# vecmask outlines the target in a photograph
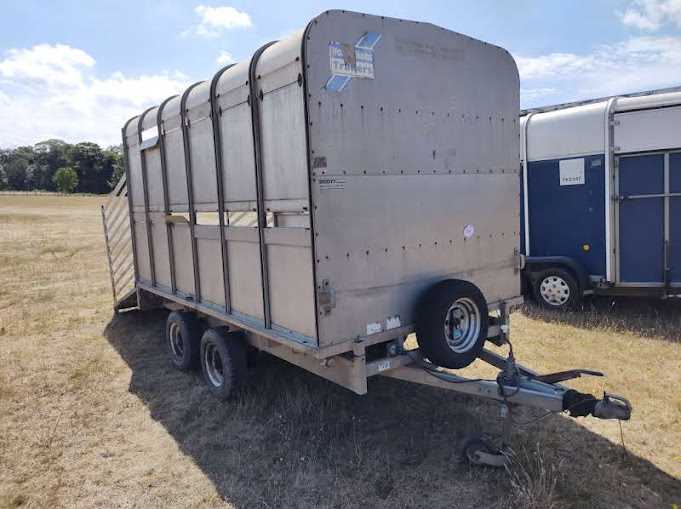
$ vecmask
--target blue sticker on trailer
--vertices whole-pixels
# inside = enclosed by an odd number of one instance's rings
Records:
[[[654,195],[664,195],[664,154],[649,154],[643,155],[619,157],[619,261],[620,281],[630,283],[660,283],[664,281],[664,197]]]
[[[671,282],[681,283],[681,197],[671,197],[670,202],[670,278]],[[670,193],[681,193],[681,152],[677,152],[669,154],[670,184]]]
[[[592,155],[586,157],[529,162],[527,172],[529,223],[529,244],[531,256],[567,256],[581,263],[590,275],[605,276],[606,266],[605,235],[605,192],[604,155]],[[525,242],[524,211],[521,217],[521,233]],[[521,200],[524,199],[521,182]]]
[[[374,79],[374,49],[381,38],[381,34],[374,32],[367,32],[353,45],[333,41],[329,42],[329,54],[331,75],[326,84],[324,89],[334,92],[341,92],[353,78],[368,79]]]

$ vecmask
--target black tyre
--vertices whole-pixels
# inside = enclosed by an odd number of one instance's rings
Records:
[[[417,341],[422,353],[433,363],[446,368],[462,368],[469,365],[477,358],[483,347],[488,334],[488,310],[485,298],[477,287],[470,282],[459,280],[445,280],[435,285],[424,294],[418,307],[416,326]]]
[[[225,329],[210,328],[206,330],[201,340],[201,365],[204,379],[210,390],[216,397],[224,401],[233,397],[244,384],[247,376],[247,346],[242,334],[235,332],[230,333]]]
[[[539,305],[545,308],[558,310],[574,308],[581,301],[581,294],[577,280],[570,272],[565,269],[555,268],[541,272],[534,281],[533,292],[535,299]]]
[[[165,329],[166,343],[171,363],[177,368],[184,371],[196,368],[198,364],[200,349],[200,341],[202,329],[201,324],[197,318],[190,313],[174,311],[169,314],[166,323],[166,331]]]

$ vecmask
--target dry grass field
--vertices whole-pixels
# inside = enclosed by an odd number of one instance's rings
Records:
[[[561,315],[541,312],[530,306],[511,317],[517,358],[540,371],[583,366],[608,372],[608,379],[579,379],[574,386],[599,394],[605,389],[628,396],[635,407],[632,421],[623,424],[623,449],[618,422],[553,416],[514,431],[516,457],[510,471],[472,468],[459,462],[458,451],[463,435],[474,430],[499,428],[496,404],[387,379],[372,380],[368,396],[360,397],[272,358],[261,360],[250,387],[234,404],[220,404],[210,396],[198,376],[174,371],[166,359],[162,336],[165,312],[113,316],[98,208],[100,197],[0,196],[0,507],[486,507],[670,507],[681,504],[681,306],[672,302],[594,300],[584,312]],[[526,422],[542,413],[525,410],[520,418]]]

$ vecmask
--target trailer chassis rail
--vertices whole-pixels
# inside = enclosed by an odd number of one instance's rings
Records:
[[[424,360],[418,350],[404,351],[393,359],[376,361],[367,365],[367,376],[375,374],[494,400],[500,402],[500,416],[502,420],[502,431],[499,446],[486,435],[475,434],[465,438],[462,450],[463,458],[473,464],[500,467],[507,465],[509,460],[511,432],[514,424],[518,424],[513,418],[517,406],[527,406],[547,411],[535,422],[551,414],[567,412],[572,417],[592,416],[603,419],[630,420],[632,408],[630,402],[621,396],[605,393],[602,399],[562,386],[559,382],[583,376],[605,376],[597,371],[576,369],[541,375],[515,362],[512,348],[509,343],[509,354],[506,359],[486,349],[480,355],[481,360],[501,370],[495,380],[466,378],[444,370]]]

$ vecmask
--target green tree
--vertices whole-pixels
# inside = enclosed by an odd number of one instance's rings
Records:
[[[34,158],[33,147],[18,147],[17,149],[0,151],[0,169],[2,184],[6,189],[13,190],[27,190],[32,189],[32,170]]]
[[[31,182],[32,188],[52,191],[56,190],[55,184],[53,178],[56,171],[62,167],[69,166],[66,155],[68,144],[61,140],[55,139],[50,139],[35,144],[33,148],[35,155],[34,164],[32,168]]]
[[[101,149],[97,144],[88,142],[83,142],[69,146],[68,155],[69,165],[75,170],[78,176],[78,182],[77,191],[85,193],[105,193],[109,191],[110,187],[109,183],[112,177],[113,171],[112,165],[108,164]]]
[[[123,160],[122,150],[120,146],[111,146],[104,150],[103,152],[105,159],[105,164],[111,168],[111,177],[108,183],[108,187],[107,192],[115,187],[125,171]]]
[[[70,167],[61,167],[54,173],[53,180],[57,190],[63,193],[72,193],[78,184],[78,176],[75,170]]]

